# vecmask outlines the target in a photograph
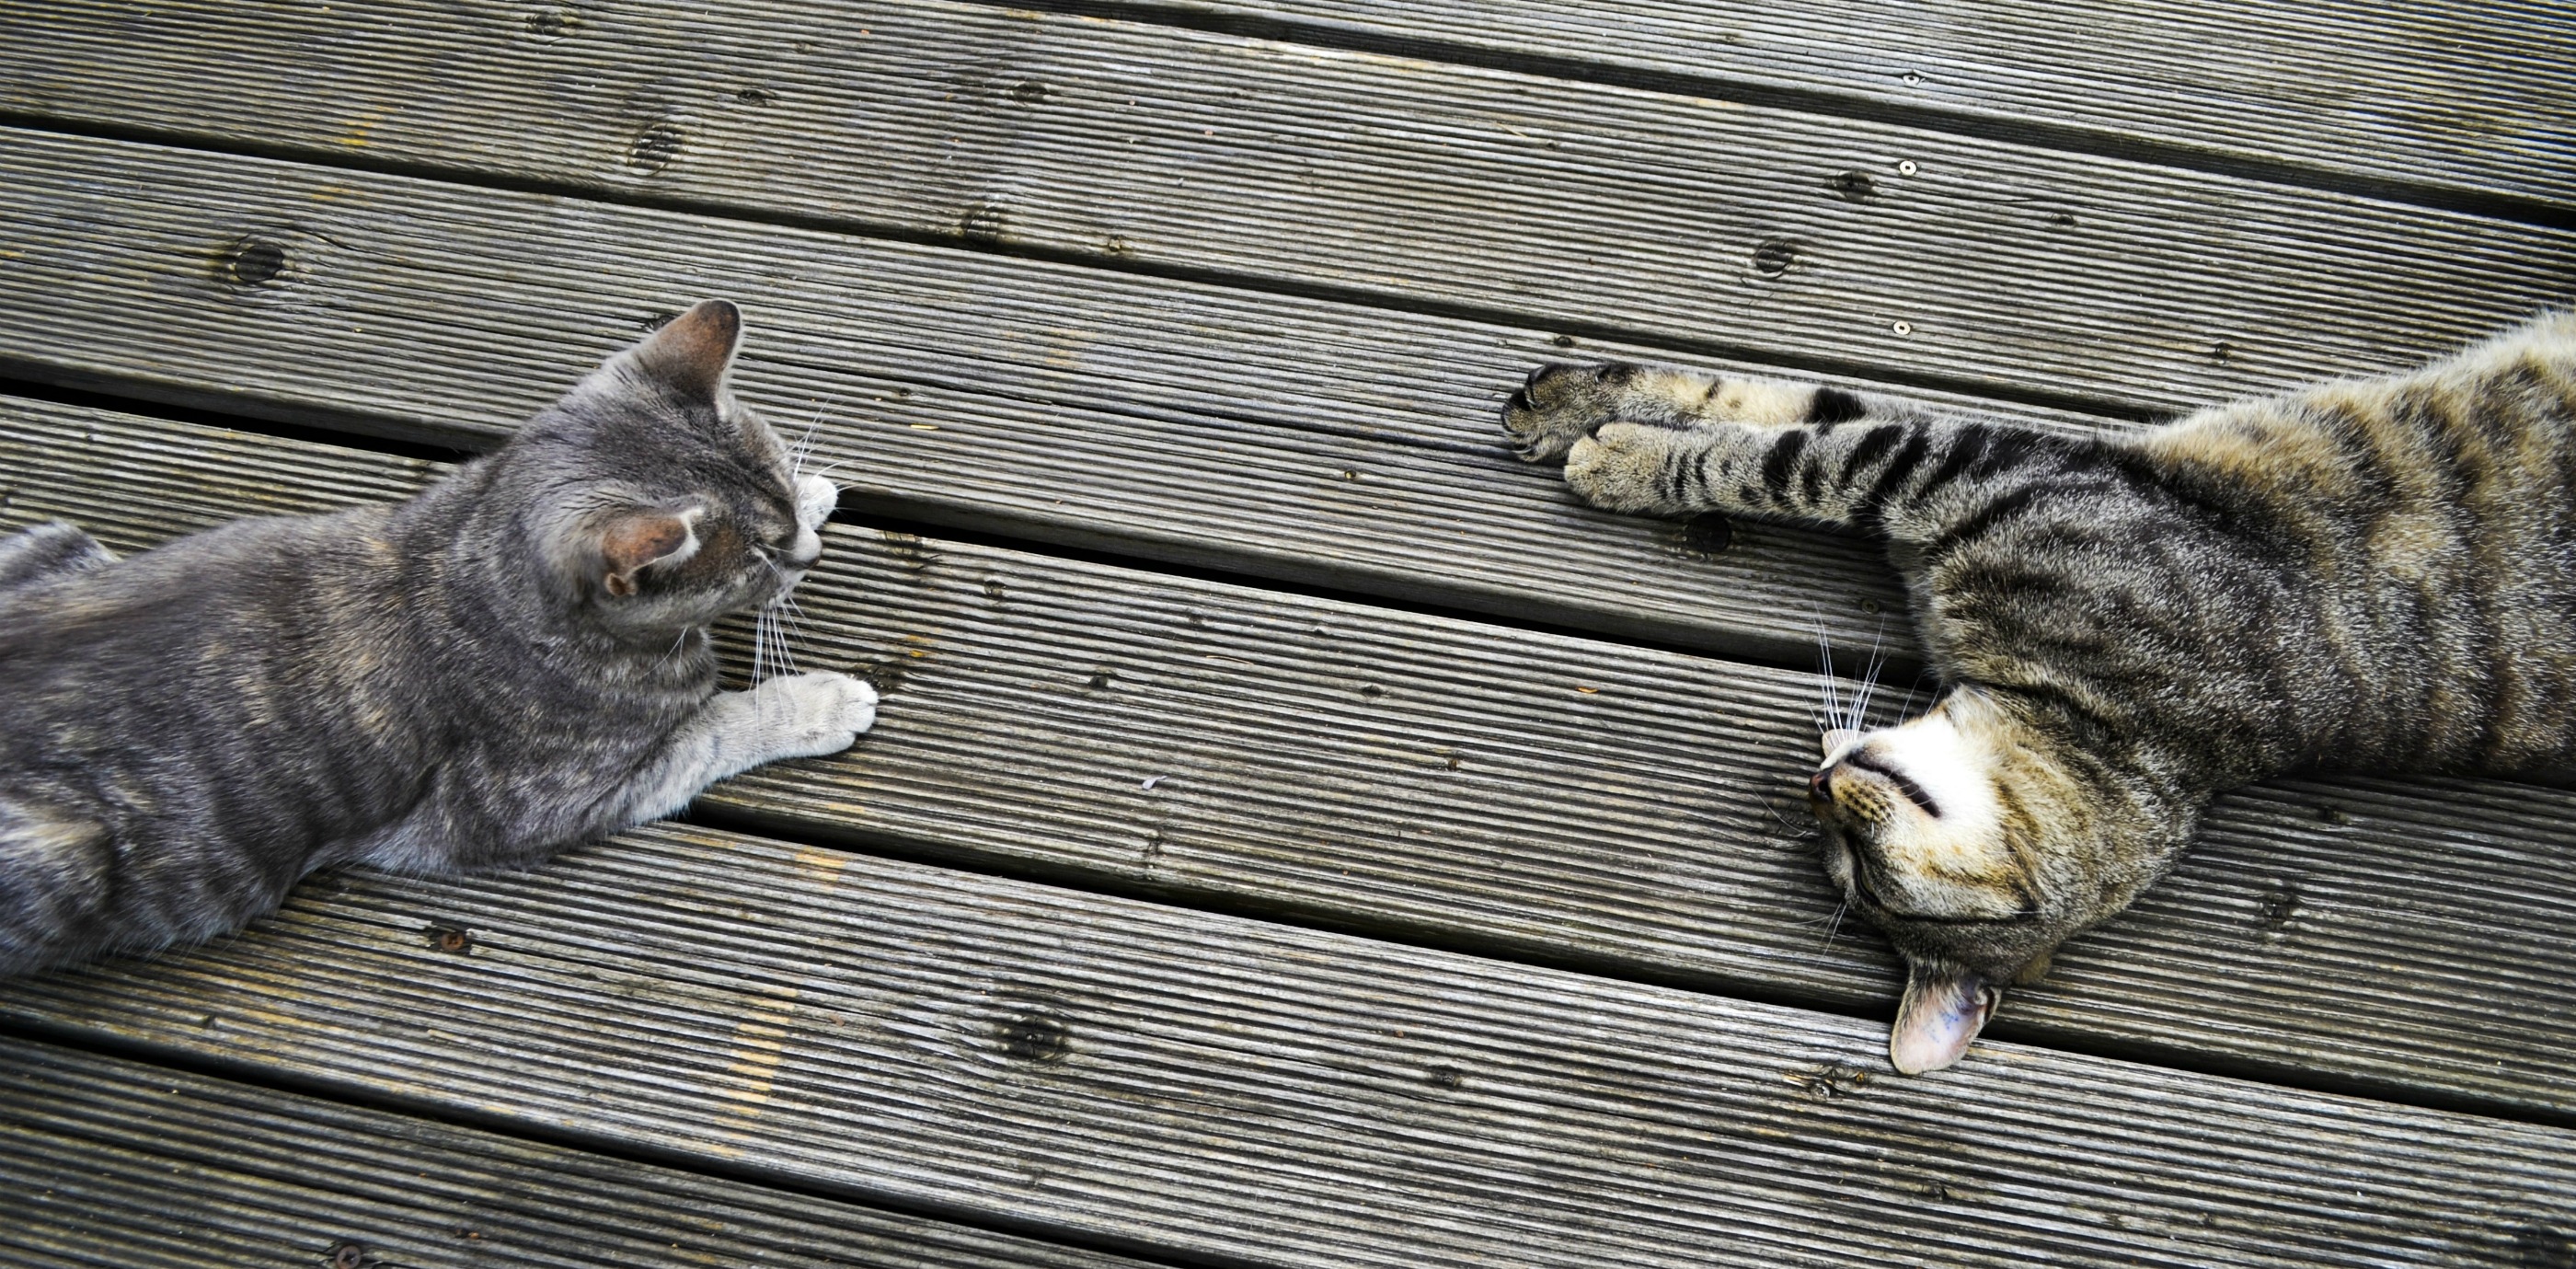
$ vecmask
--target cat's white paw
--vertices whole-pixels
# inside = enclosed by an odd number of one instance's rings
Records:
[[[1664,508],[1668,500],[1661,487],[1668,463],[1693,461],[1693,454],[1682,452],[1697,448],[1692,434],[1657,426],[1615,422],[1599,428],[1593,435],[1578,439],[1569,450],[1564,475],[1568,486],[1592,506],[1618,513],[1650,513]]]
[[[753,702],[769,760],[832,754],[848,748],[874,724],[878,695],[871,685],[850,675],[834,672],[808,672],[767,680],[755,689]]]

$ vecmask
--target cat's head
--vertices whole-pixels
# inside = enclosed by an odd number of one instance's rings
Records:
[[[790,451],[768,425],[732,397],[725,384],[742,332],[740,312],[729,301],[703,301],[605,363],[523,428],[501,455],[505,478],[519,489],[520,529],[534,545],[561,599],[601,628],[636,637],[662,635],[768,602],[792,588],[821,554],[820,527],[838,499],[830,482],[797,473]]]
[[[2189,835],[2187,813],[2090,761],[2054,731],[1986,693],[1962,688],[1916,720],[1867,732],[1835,731],[1825,736],[1823,760],[1810,778],[1809,799],[1821,826],[1824,868],[1854,909],[1880,929],[1908,964],[1909,980],[1889,1046],[1892,1061],[1906,1073],[1941,1069],[1962,1057],[2011,983],[2036,981],[2062,940],[2123,910],[2164,871]]]

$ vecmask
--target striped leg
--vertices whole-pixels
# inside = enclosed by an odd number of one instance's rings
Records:
[[[2008,496],[2026,502],[2034,483],[2090,463],[2081,456],[2087,443],[1992,421],[1934,416],[1909,403],[1815,387],[1616,366],[1542,371],[1516,398],[1505,420],[1528,454],[1563,445],[1568,485],[1588,502],[1610,511],[1674,517],[1712,511],[1806,521],[1929,541]],[[1802,408],[1807,419],[1784,418]]]
[[[1917,417],[1920,411],[1902,401],[1809,383],[1718,375],[1686,368],[1615,363],[1600,365],[1552,365],[1538,368],[1507,402],[1503,422],[1518,454],[1531,462],[1559,457],[1606,424],[1625,422],[1685,430],[1729,424],[1761,428]]]

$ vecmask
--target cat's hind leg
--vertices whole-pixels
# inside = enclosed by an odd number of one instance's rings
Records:
[[[77,527],[61,521],[49,521],[0,539],[0,589],[6,589],[49,577],[99,568],[115,562],[115,555]]]
[[[87,955],[100,942],[97,928],[114,892],[115,845],[105,825],[25,802],[0,797],[0,977]]]
[[[1613,363],[1592,365],[1551,364],[1535,370],[1505,404],[1504,425],[1516,452],[1527,461],[1559,458],[1603,426],[1615,422],[1684,429],[1733,424],[1762,428],[1914,417],[1918,413],[1904,402],[1812,383],[1723,375],[1674,366]]]

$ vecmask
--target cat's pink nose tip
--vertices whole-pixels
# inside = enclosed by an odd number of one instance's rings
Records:
[[[1832,768],[1820,768],[1811,773],[1808,783],[1809,796],[1822,798],[1826,795]]]

